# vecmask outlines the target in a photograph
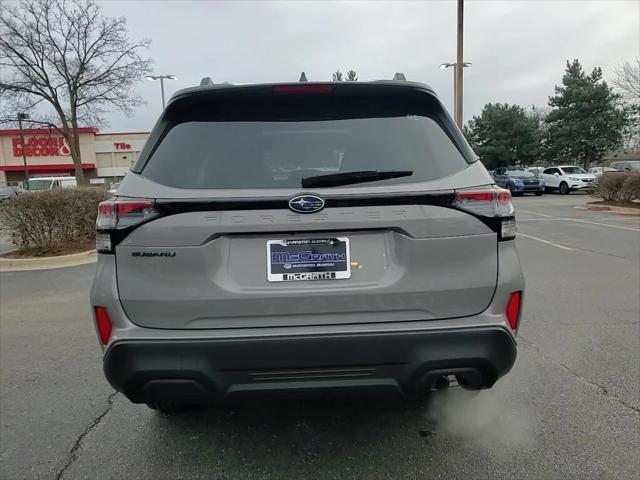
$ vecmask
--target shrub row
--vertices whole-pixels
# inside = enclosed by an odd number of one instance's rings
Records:
[[[102,190],[86,188],[87,189],[60,189],[25,193],[0,205],[0,230],[8,234],[14,244],[20,249],[48,249],[67,246],[89,241],[95,238],[95,224],[98,203],[106,198],[107,194]]]
[[[636,200],[640,200],[640,173],[607,173],[602,175],[597,179],[593,194],[597,197],[610,201],[629,202]]]

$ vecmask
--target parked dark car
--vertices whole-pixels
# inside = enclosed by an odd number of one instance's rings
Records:
[[[499,168],[494,171],[493,177],[497,185],[506,188],[511,191],[513,195],[521,195],[525,193],[534,193],[539,196],[543,194],[545,187],[545,181],[538,177],[532,172],[528,170],[511,170],[504,168]]]

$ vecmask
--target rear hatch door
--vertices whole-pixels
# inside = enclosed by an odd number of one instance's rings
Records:
[[[333,87],[320,91],[278,91],[271,88],[233,89],[225,93],[173,100],[154,131],[139,163],[119,187],[119,196],[154,199],[160,216],[132,230],[116,248],[118,288],[123,307],[132,322],[145,327],[180,329],[208,329],[343,324],[440,319],[473,315],[486,309],[495,291],[497,266],[497,235],[486,224],[466,213],[448,207],[455,189],[492,183],[482,165],[471,161],[468,148],[433,94],[416,88]],[[322,179],[348,172],[410,172],[409,174],[355,184],[337,185]],[[302,187],[311,177],[314,188]],[[311,201],[308,213],[299,211]]]

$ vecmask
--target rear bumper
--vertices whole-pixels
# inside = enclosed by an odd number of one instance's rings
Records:
[[[318,390],[393,390],[407,396],[422,393],[432,388],[435,382],[444,375],[455,375],[464,387],[473,389],[488,388],[511,369],[516,357],[516,344],[512,334],[500,326],[479,328],[383,333],[370,333],[223,339],[165,340],[124,340],[113,343],[105,353],[104,362],[105,375],[112,386],[136,403],[171,400],[193,403],[209,403],[248,393],[303,392]]]
[[[515,186],[513,189],[514,192],[519,193],[530,193],[541,192],[545,190],[545,186],[543,185],[526,185],[522,186]]]

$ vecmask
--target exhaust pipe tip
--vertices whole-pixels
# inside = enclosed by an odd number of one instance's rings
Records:
[[[414,388],[416,392],[424,392],[444,390],[453,388],[462,387],[468,389],[477,389],[482,388],[482,380],[481,375],[478,371],[468,368],[453,368],[451,369],[443,369],[427,371],[414,383]]]
[[[436,390],[443,390],[448,389],[450,384],[449,379],[445,376],[441,376],[434,382],[433,389]]]

